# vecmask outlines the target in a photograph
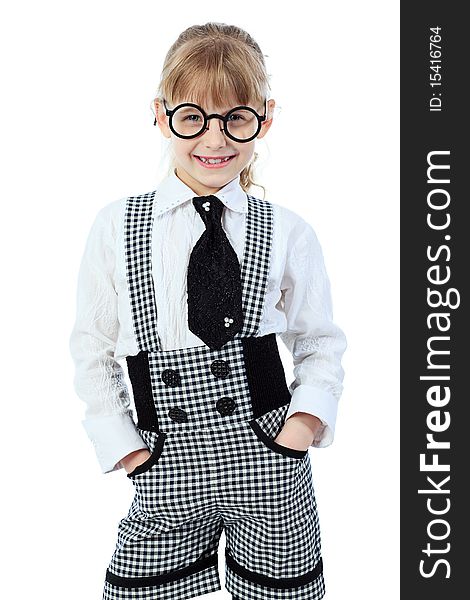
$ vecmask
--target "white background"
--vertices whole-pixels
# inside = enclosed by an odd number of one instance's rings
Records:
[[[345,378],[334,443],[326,449],[310,449],[321,527],[327,600],[393,600],[399,597],[399,565],[399,346],[399,3],[364,1],[257,3],[240,0],[231,3],[167,2],[109,0],[70,2],[17,2],[0,15],[1,77],[2,334],[2,554],[4,597],[32,599],[44,594],[51,600],[100,600],[105,570],[114,548],[118,520],[126,514],[135,490],[123,470],[103,476],[81,422],[84,407],[72,388],[73,368],[67,345],[74,319],[76,277],[88,230],[99,208],[115,199],[153,190],[165,168],[162,138],[149,107],[157,87],[164,56],[181,31],[192,24],[218,21],[240,25],[255,37],[267,58],[273,97],[281,108],[267,137],[256,142],[263,168],[256,177],[267,189],[267,198],[299,213],[312,224],[321,243],[331,283],[334,318],[347,334],[348,348],[344,356]],[[219,550],[222,591],[207,597],[230,598],[224,587],[223,534]],[[292,379],[290,357],[283,353],[289,383]]]

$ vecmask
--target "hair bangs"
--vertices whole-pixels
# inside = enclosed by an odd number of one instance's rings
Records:
[[[247,58],[246,54],[233,56],[233,47],[230,52],[219,52],[215,46],[209,46],[199,50],[194,48],[185,56],[180,56],[172,71],[165,81],[166,98],[173,106],[182,102],[193,102],[203,107],[207,107],[212,104],[216,107],[229,109],[236,105],[263,105],[265,94],[262,83],[257,75],[256,69],[248,68],[244,63]]]

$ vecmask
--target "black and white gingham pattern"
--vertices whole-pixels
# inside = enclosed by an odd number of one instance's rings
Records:
[[[235,570],[226,562],[225,587],[234,595],[247,600],[318,600],[324,596],[323,572],[301,583],[288,583],[283,580],[304,576],[315,569],[320,558],[320,534],[312,481],[310,458],[308,452],[301,458],[294,458],[267,446],[251,427],[248,420],[228,426],[213,426],[191,431],[174,429],[170,434],[146,431],[140,431],[152,451],[159,446],[158,458],[144,471],[130,476],[136,492],[128,514],[119,522],[118,541],[109,568],[112,574],[105,583],[103,600],[135,598],[158,600],[182,600],[220,589],[217,567],[217,550],[221,533],[224,528],[227,542],[226,551],[237,565]],[[265,433],[274,437],[283,425],[288,404],[258,419]],[[213,561],[205,568],[181,577],[176,572],[211,557]],[[131,578],[156,577],[173,573],[175,577],[169,581],[146,580],[134,588]],[[156,443],[160,435],[165,435],[163,449]],[[269,585],[258,583],[258,578],[268,578]],[[249,576],[240,576],[239,569],[247,569]]]
[[[160,430],[166,432],[176,429],[192,430],[219,423],[229,426],[234,423],[252,418],[253,414],[245,366],[241,339],[232,339],[219,350],[212,350],[205,345],[170,351],[162,351],[148,354],[149,365],[154,397],[158,399],[155,405]],[[235,409],[232,414],[222,414],[216,408],[223,398],[231,398],[235,403]],[[179,384],[174,387],[167,385],[162,378],[162,374],[167,368],[179,374]],[[211,369],[211,364],[222,359],[229,370],[226,377],[217,377]],[[175,422],[169,415],[169,410],[175,407],[186,412],[188,422]]]
[[[155,301],[154,284],[152,272],[152,234],[156,191],[138,196],[127,197],[125,217],[125,243],[126,265],[132,314],[136,339],[140,350],[157,351],[161,349],[157,326],[157,309]],[[235,339],[255,335],[259,328],[269,269],[272,239],[273,213],[272,205],[267,201],[256,198],[247,194],[248,210],[246,217],[246,236],[241,271],[244,323],[241,331],[235,335]]]
[[[273,206],[267,201],[259,199],[247,194],[248,204],[248,212],[246,218],[246,230],[244,256],[241,267],[244,323],[241,331],[235,335],[235,339],[255,335],[259,328],[269,271],[272,240],[273,220]]]
[[[245,249],[242,270],[244,325],[243,331],[217,352],[204,345],[163,352],[159,346],[151,264],[152,194],[128,199],[126,233],[127,266],[134,322],[140,350],[147,350],[159,431],[138,429],[153,455],[128,476],[135,487],[135,495],[128,513],[119,523],[117,544],[107,571],[102,600],[183,600],[220,590],[217,562],[218,543],[223,529],[227,538],[225,586],[235,597],[246,600],[320,600],[324,594],[319,527],[309,454],[290,450],[274,442],[285,421],[288,403],[254,419],[246,375],[241,338],[258,333],[269,267],[272,238],[272,206],[267,202],[248,196]],[[229,415],[217,411],[218,402],[225,398],[235,402],[236,410]],[[176,410],[177,420],[168,418]]]
[[[154,205],[155,191],[142,195],[127,198],[126,203],[124,225],[124,235],[127,279],[134,327],[134,331],[139,349],[159,350],[160,345],[157,329],[157,310],[155,298],[151,256],[152,252],[153,207]]]

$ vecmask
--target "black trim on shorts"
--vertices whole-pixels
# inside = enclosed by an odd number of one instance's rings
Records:
[[[112,573],[108,568],[106,572],[106,581],[112,585],[127,588],[132,588],[153,586],[160,585],[183,578],[198,572],[218,565],[218,552],[210,556],[202,558],[183,568],[159,575],[142,577],[122,577]]]
[[[300,576],[288,578],[278,578],[266,576],[252,571],[241,565],[230,555],[226,547],[225,552],[226,565],[235,573],[245,579],[263,586],[280,589],[295,588],[313,582],[323,571],[323,567],[322,558],[319,559],[315,567],[310,571]]]

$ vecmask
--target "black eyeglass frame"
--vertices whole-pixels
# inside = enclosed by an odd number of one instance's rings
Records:
[[[266,120],[267,114],[267,98],[265,101],[265,112],[263,116],[259,115],[254,109],[248,106],[238,106],[230,110],[225,116],[215,113],[209,115],[199,106],[197,104],[188,102],[179,104],[173,109],[168,109],[165,99],[163,103],[165,107],[166,115],[170,117],[169,124],[171,131],[178,137],[184,139],[192,139],[199,136],[208,129],[207,125],[209,120],[213,118],[217,118],[223,121],[223,130],[226,136],[234,141],[240,143],[245,143],[251,141],[257,137],[261,129],[262,122]],[[191,135],[182,135],[175,131],[172,121],[174,113],[180,108],[186,106],[197,108],[201,112],[204,118],[204,122],[199,132]],[[227,128],[227,124],[230,116],[235,112],[241,110],[241,109],[250,111],[254,114],[258,121],[257,129],[254,135],[246,139],[241,139],[237,138],[230,133]],[[155,117],[154,125],[158,124]]]

